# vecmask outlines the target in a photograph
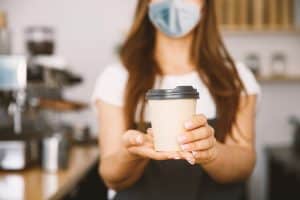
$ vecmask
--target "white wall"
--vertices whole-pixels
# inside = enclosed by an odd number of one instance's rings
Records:
[[[134,9],[136,0],[127,0],[125,4],[123,0],[51,0],[0,0],[0,9],[6,11],[8,15],[9,26],[13,33],[13,53],[25,53],[24,36],[24,29],[31,25],[46,25],[54,27],[56,31],[57,41],[56,53],[61,56],[65,57],[69,62],[72,69],[84,77],[84,83],[78,87],[68,88],[65,93],[67,97],[83,101],[89,101],[95,80],[98,75],[106,65],[112,62],[115,58],[114,50],[116,45],[122,40],[129,25],[133,14],[132,10]],[[76,115],[68,114],[68,118],[76,119],[77,123],[84,124],[94,122],[94,118],[90,117],[92,112],[89,111],[80,113],[80,116]]]
[[[96,77],[101,71],[105,65],[111,62],[114,57],[113,51],[116,43],[120,41],[124,32],[130,23],[135,0],[127,0],[125,4],[123,0],[75,0],[0,0],[0,8],[8,12],[9,18],[9,25],[13,32],[14,40],[13,49],[15,53],[24,53],[25,51],[23,34],[24,28],[30,25],[46,25],[53,26],[57,32],[57,54],[64,56],[69,60],[73,70],[81,74],[86,78],[84,84],[77,89],[72,90],[72,96],[78,99],[87,100]]]
[[[64,56],[69,60],[73,70],[81,74],[85,79],[85,84],[71,89],[66,92],[68,97],[80,100],[88,101],[97,75],[102,71],[105,65],[111,62],[115,59],[114,50],[115,46],[122,38],[130,23],[134,6],[136,0],[75,0],[0,0],[0,8],[8,12],[9,16],[9,24],[14,33],[14,39],[13,50],[17,53],[24,53],[24,48],[23,31],[25,26],[32,25],[50,25],[56,28],[57,32],[57,54]],[[283,143],[289,143],[291,139],[291,130],[287,122],[287,117],[293,113],[300,116],[300,83],[286,84],[271,84],[263,85],[263,96],[259,110],[257,138],[258,160],[257,166],[251,182],[252,199],[261,200],[265,198],[265,177],[266,173],[264,160],[263,149],[266,144]],[[226,35],[226,43],[235,58],[242,61],[248,52],[258,52],[262,59],[262,63],[264,67],[263,72],[268,73],[270,66],[270,57],[273,52],[281,51],[285,52],[288,57],[289,71],[292,75],[296,74],[300,74],[300,59],[299,55],[300,49],[300,37],[296,34],[258,34],[254,35],[248,34],[232,34]],[[85,112],[74,118],[79,123],[92,122],[91,112]]]
[[[262,75],[270,75],[272,67],[271,65],[272,55],[279,52],[284,54],[287,60],[287,75],[292,76],[298,76],[299,78],[300,72],[299,60],[300,40],[300,33],[264,33],[260,32],[250,33],[245,32],[241,33],[232,33],[224,34],[226,44],[235,59],[240,60],[244,60],[246,55],[253,52],[259,56],[261,60],[262,70]]]

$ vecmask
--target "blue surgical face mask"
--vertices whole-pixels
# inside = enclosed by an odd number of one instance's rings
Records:
[[[162,1],[150,3],[149,8],[148,14],[151,21],[154,25],[158,29],[165,34],[170,37],[177,38],[185,36],[191,32],[198,24],[200,20],[201,16],[200,11],[200,7],[195,4],[187,2],[184,0],[162,0]]]

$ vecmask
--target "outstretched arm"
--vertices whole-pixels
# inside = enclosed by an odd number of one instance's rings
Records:
[[[233,129],[232,133],[228,134],[224,143],[217,142],[214,135],[214,130],[207,123],[205,116],[199,115],[193,117],[186,125],[186,132],[179,139],[182,145],[184,151],[183,156],[187,157],[189,152],[192,154],[194,159],[190,158],[192,164],[196,163],[201,165],[213,179],[220,183],[224,183],[244,180],[250,176],[254,168],[256,159],[255,144],[255,126],[256,104],[256,96],[253,95],[248,97],[244,96],[242,97],[237,117],[236,125]]]

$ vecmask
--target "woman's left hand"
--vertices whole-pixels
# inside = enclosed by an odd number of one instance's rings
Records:
[[[204,164],[209,163],[215,159],[218,154],[217,146],[217,141],[214,134],[214,129],[208,124],[207,119],[204,115],[194,115],[191,119],[184,123],[185,132],[181,134],[178,138],[178,142],[180,143],[182,149],[181,156],[185,159],[191,164]]]

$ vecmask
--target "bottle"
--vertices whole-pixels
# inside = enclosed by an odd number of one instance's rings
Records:
[[[256,77],[259,77],[260,75],[260,66],[261,68],[260,58],[258,54],[254,53],[250,53],[246,56],[245,61],[245,63],[247,66],[253,73]]]
[[[28,53],[32,56],[44,55],[48,55],[49,56],[54,54],[54,50],[55,46],[54,41],[54,30],[50,27],[38,26],[34,26],[32,27],[28,27],[25,31],[25,35],[27,42],[27,47]]]
[[[7,28],[7,23],[6,16],[4,12],[0,10],[0,55],[7,55],[11,53],[10,38],[10,33],[8,29]]]
[[[272,69],[272,76],[275,78],[284,78],[286,74],[287,62],[285,54],[280,52],[277,52],[272,55],[271,65]]]

